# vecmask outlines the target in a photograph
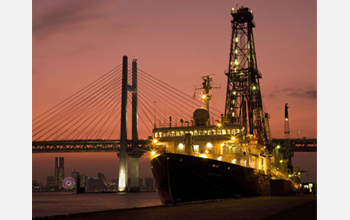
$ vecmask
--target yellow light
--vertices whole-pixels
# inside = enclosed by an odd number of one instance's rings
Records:
[[[212,145],[209,141],[206,145],[207,148],[211,148],[212,146]]]
[[[205,99],[207,97],[206,94],[203,94],[202,97],[202,99]]]
[[[236,164],[236,159],[234,159],[233,158],[232,163]]]
[[[205,150],[205,153],[208,154],[210,152],[207,150]]]
[[[238,50],[236,48],[235,50],[235,54],[237,54]]]
[[[280,145],[278,145],[277,144],[276,149],[280,149]]]
[[[283,160],[280,160],[280,163],[283,163]]]
[[[238,42],[238,37],[236,37],[235,40],[235,42]]]
[[[151,160],[159,156],[161,154],[156,153],[156,151],[151,151],[150,158]]]
[[[203,158],[207,158],[207,155],[205,154],[200,154],[199,156]]]
[[[255,90],[256,90],[256,86],[253,86],[252,89]]]
[[[221,127],[222,126],[220,122],[219,124],[218,122],[217,127]]]
[[[231,138],[232,141],[235,141],[236,139],[233,135]]]
[[[155,144],[159,141],[157,139],[153,139],[153,144]]]
[[[184,147],[185,146],[181,143],[178,145],[179,149],[183,149]]]
[[[285,121],[288,121],[290,119],[286,118],[285,117]]]
[[[221,161],[222,160],[222,156],[219,156],[218,159],[219,160]]]

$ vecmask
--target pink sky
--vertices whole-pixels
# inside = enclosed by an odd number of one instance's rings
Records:
[[[215,74],[214,83],[221,85],[214,108],[224,111],[224,101],[226,90],[226,77],[223,72],[228,68],[231,26],[230,9],[236,2],[225,0],[177,1],[151,0],[147,1],[101,1],[33,0],[32,61],[33,70],[32,81],[32,114],[34,118],[88,84],[122,62],[122,56],[127,54],[130,63],[133,58],[138,59],[138,67],[165,82],[190,95],[194,93],[194,87],[200,84],[202,75]],[[291,137],[296,138],[299,130],[300,137],[317,138],[317,57],[316,0],[304,1],[300,0],[288,1],[277,0],[251,1],[238,1],[239,5],[251,8],[254,12],[256,28],[253,30],[259,70],[262,74],[261,87],[264,109],[271,114],[270,124],[273,138],[283,138],[283,129],[284,105],[288,102],[289,109]],[[91,176],[96,176],[99,170],[109,179],[116,178],[118,162],[115,154],[75,154],[66,154],[66,175],[70,176],[70,170],[76,169]],[[54,159],[59,154],[33,154],[33,179],[46,183],[46,176],[53,175]],[[301,169],[310,169],[309,180],[316,181],[316,154],[310,153],[313,164]],[[95,168],[85,168],[80,165],[78,157],[95,164]],[[140,130],[140,139],[148,136],[147,132]],[[143,158],[142,163],[147,164],[147,158]],[[150,172],[146,171],[143,177],[149,176]],[[103,166],[104,158],[107,162]]]

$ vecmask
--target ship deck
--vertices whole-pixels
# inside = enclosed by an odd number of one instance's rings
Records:
[[[169,220],[178,219],[219,219],[223,220],[228,219],[263,219],[267,220],[272,219],[282,219],[286,220],[293,219],[293,220],[298,219],[300,220],[305,219],[311,220],[317,218],[317,196],[307,195],[309,196],[284,196],[278,197],[270,196],[246,198],[196,202],[182,204],[141,208],[118,210],[112,210],[86,214],[82,213],[74,215],[62,216],[63,219],[78,220],[88,220],[97,219],[112,220],[119,219],[117,220],[141,219],[139,218],[156,220],[165,219]]]

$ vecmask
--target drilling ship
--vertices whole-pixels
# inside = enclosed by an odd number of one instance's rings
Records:
[[[269,124],[269,115],[263,111],[259,79],[263,78],[258,70],[252,29],[255,27],[253,11],[245,6],[237,9],[231,9],[232,21],[232,30],[229,67],[225,74],[227,78],[227,87],[225,107],[225,113],[221,115],[221,119],[214,122],[210,120],[209,102],[211,98],[210,91],[212,87],[213,75],[204,76],[202,86],[203,91],[202,98],[205,102],[205,107],[195,109],[191,123],[182,121],[181,126],[171,126],[171,117],[167,126],[153,128],[152,146],[153,150],[150,155],[151,167],[157,191],[163,204],[170,204],[204,200],[209,200],[227,198],[235,198],[243,196],[274,195],[286,195],[296,191],[299,185],[297,182],[298,174],[291,165],[290,158],[280,158],[279,146],[273,146]]]

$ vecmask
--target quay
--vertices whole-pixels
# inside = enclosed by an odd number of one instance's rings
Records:
[[[251,220],[262,219],[266,220],[279,219],[287,220],[290,219],[297,220],[309,219],[307,220],[317,219],[317,196],[310,195],[308,196],[270,196],[246,198],[217,200],[213,201],[204,201],[164,206],[156,206],[152,207],[110,210],[86,213],[82,213],[54,216],[32,219],[58,219],[81,220],[94,220],[98,219],[111,220],[128,220],[132,219],[157,220],[165,219],[169,220],[196,219],[218,219],[222,220],[229,219],[238,219]]]

